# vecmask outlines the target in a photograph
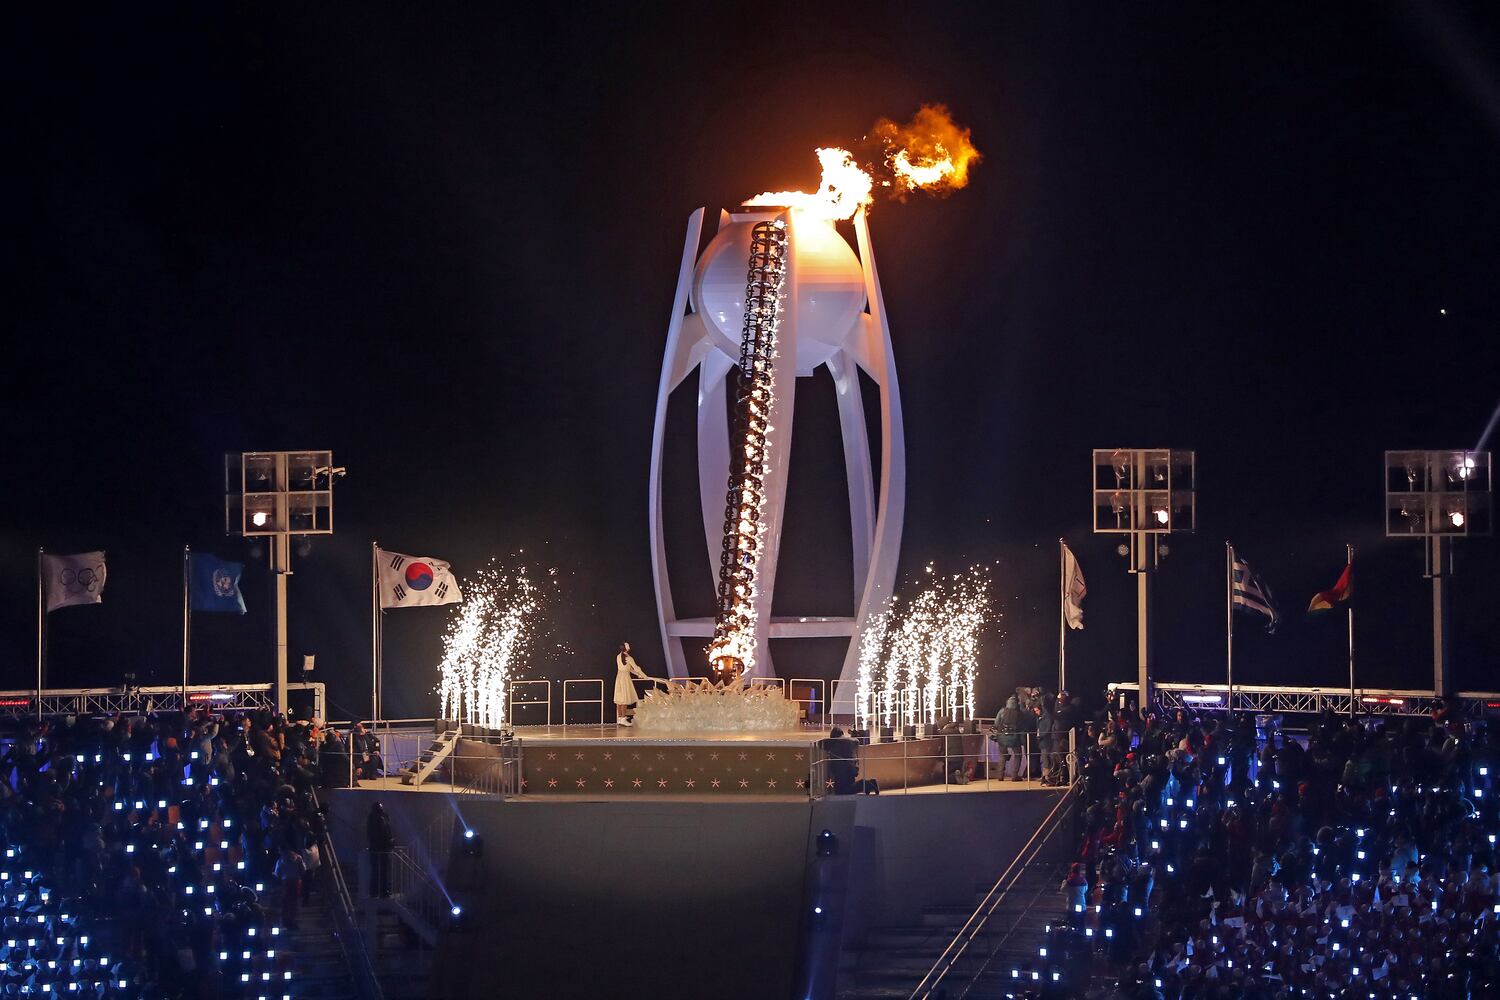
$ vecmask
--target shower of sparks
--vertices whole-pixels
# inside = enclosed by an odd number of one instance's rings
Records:
[[[856,710],[857,724],[864,729],[874,720],[883,726],[893,726],[898,715],[902,724],[934,726],[942,721],[971,719],[975,710],[974,688],[980,631],[992,618],[989,575],[981,566],[947,577],[936,575],[929,565],[925,586],[914,600],[901,605],[894,600],[869,619],[861,637]]]
[[[870,730],[872,717],[880,719],[882,725],[890,725],[889,713],[882,714],[875,685],[878,666],[885,661],[883,655],[887,636],[893,615],[892,607],[888,606],[870,616],[860,637],[858,673],[856,683],[856,729]]]
[[[505,571],[489,566],[463,581],[465,600],[444,635],[444,656],[439,668],[441,717],[487,728],[502,728],[506,722],[507,683],[528,664],[539,639],[538,619],[543,609],[543,594],[528,576],[525,567]]]

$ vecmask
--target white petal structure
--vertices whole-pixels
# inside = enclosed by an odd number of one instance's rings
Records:
[[[864,211],[853,217],[854,247],[831,221],[799,210],[758,206],[720,215],[717,235],[700,251],[705,210],[699,209],[689,219],[659,385],[650,465],[649,510],[654,583],[667,670],[674,679],[702,673],[709,644],[735,658],[749,677],[775,677],[770,643],[779,638],[841,637],[849,640],[839,681],[829,695],[829,709],[836,714],[854,714],[864,632],[892,594],[904,514],[905,454],[901,409],[890,335]],[[823,366],[833,378],[843,451],[826,457],[845,469],[852,547],[849,583],[852,615],[805,614],[774,604],[797,383]],[[744,587],[743,600],[726,612],[721,594],[707,595],[717,610],[711,618],[679,618],[675,609],[663,528],[663,473],[669,396],[696,371],[698,499],[711,580],[722,581],[726,558],[752,571],[733,582]],[[752,256],[757,225],[778,224],[786,235],[784,269],[777,280],[773,352],[763,357],[766,391],[750,415],[742,392],[747,327],[751,318],[765,318]],[[878,484],[861,383],[861,372],[878,393],[879,421]],[[740,518],[726,517],[726,487],[743,486],[745,472],[759,473],[750,496],[738,494]],[[746,441],[747,421],[754,417],[756,439]],[[731,433],[729,392],[734,391],[735,426]],[[746,458],[760,467],[746,470]]]

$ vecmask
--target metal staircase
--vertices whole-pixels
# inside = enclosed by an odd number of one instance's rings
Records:
[[[409,765],[400,769],[401,783],[416,787],[432,776],[453,752],[458,743],[459,729],[454,729],[439,733],[430,745]]]
[[[1066,865],[1056,861],[1068,838],[1068,823],[1078,800],[1077,785],[1060,799],[995,883],[976,885],[973,900],[954,900],[952,905],[928,906],[922,913],[920,925],[872,929],[861,948],[846,951],[839,974],[838,1000],[944,1000],[960,996],[977,1000],[1015,995],[1023,969],[1027,978],[1043,958],[1039,951],[1046,945],[1048,923],[1057,916],[1061,899],[1060,888]]]
[[[1035,863],[1027,867],[1010,887],[969,950],[953,967],[955,978],[971,982],[967,996],[974,998],[1002,997],[1017,991],[1010,970],[1035,964],[1045,941],[1047,922],[1056,918],[1061,899],[1059,888],[1067,865]],[[978,906],[984,903],[992,885],[976,885],[973,900],[966,905],[926,907],[918,925],[873,929],[854,958],[854,967],[840,974],[839,1000],[907,1000]]]

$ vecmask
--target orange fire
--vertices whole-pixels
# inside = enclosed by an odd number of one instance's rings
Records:
[[[943,104],[923,105],[910,122],[903,126],[887,119],[880,120],[874,127],[875,137],[886,147],[888,164],[892,171],[898,194],[920,189],[944,194],[967,186],[969,168],[980,160],[980,154],[971,141],[969,129],[959,126]]]
[[[967,185],[969,168],[981,158],[970,139],[970,131],[955,124],[945,105],[924,105],[907,125],[899,125],[885,118],[877,122],[872,133],[885,149],[885,165],[892,177],[881,186],[893,188],[898,198],[916,189],[945,194]],[[825,147],[815,150],[823,172],[817,192],[791,191],[766,192],[742,202],[746,206],[791,207],[823,220],[845,220],[872,203],[875,184],[872,170],[861,166],[847,149]]]
[[[796,208],[821,219],[834,220],[851,218],[858,209],[869,205],[872,201],[873,181],[871,175],[857,164],[849,151],[838,148],[817,148],[816,153],[822,169],[822,179],[818,191],[811,193],[797,191],[765,192],[745,201],[744,206],[771,206]]]

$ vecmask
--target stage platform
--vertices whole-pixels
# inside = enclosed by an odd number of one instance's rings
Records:
[[[882,788],[880,795],[993,794],[1058,790],[1039,781],[987,779],[979,778],[967,784],[938,784],[904,787]],[[451,794],[468,794],[469,791],[441,780],[429,780],[418,786],[404,785],[399,777],[388,776],[383,778],[362,780],[357,786],[359,790],[396,793]],[[721,801],[722,795],[645,794],[631,796],[635,801],[681,801],[696,798],[701,801]],[[545,803],[559,800],[560,796],[527,794],[511,797],[511,801]],[[783,801],[785,796],[750,794],[736,795],[736,801]],[[610,801],[612,796],[602,795],[576,795],[568,797],[574,801]]]
[[[737,733],[708,730],[679,730],[667,731],[643,729],[637,726],[606,725],[515,726],[513,730],[515,742],[523,745],[557,743],[569,744],[582,743],[590,744],[609,742],[672,746],[697,745],[730,745],[809,746],[828,736],[830,729],[825,727],[806,726],[788,730],[769,730]]]
[[[489,793],[522,800],[557,798],[608,800],[672,797],[750,801],[762,799],[819,798],[834,792],[824,745],[830,729],[818,726],[755,732],[691,731],[658,731],[607,725],[516,726],[509,740],[501,742],[476,736],[461,738],[448,764],[416,788],[391,777],[362,787],[398,791]],[[1002,792],[1042,789],[1040,781],[1001,781],[992,743],[981,734],[943,735],[858,746],[858,777],[877,781],[882,794]],[[950,780],[955,773],[969,775],[968,784]]]

